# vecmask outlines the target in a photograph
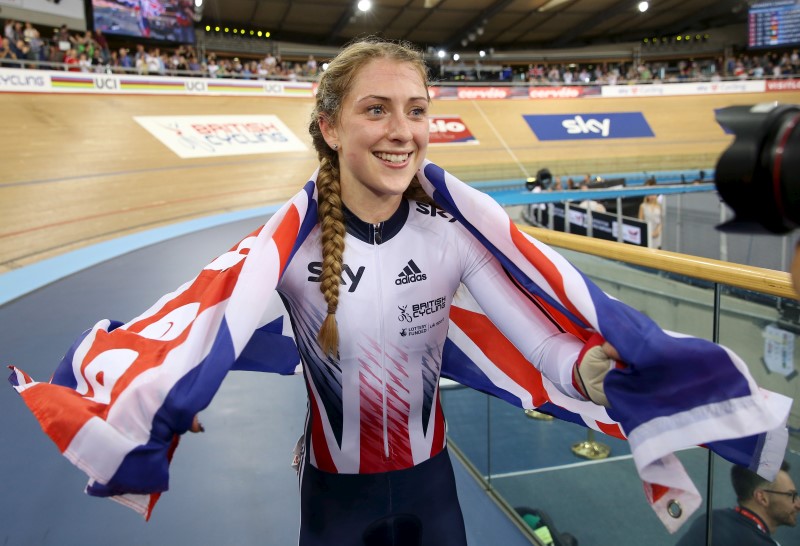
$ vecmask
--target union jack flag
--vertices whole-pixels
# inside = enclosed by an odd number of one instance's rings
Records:
[[[628,440],[649,502],[670,532],[676,530],[700,504],[701,498],[674,452],[701,444],[733,462],[748,467],[771,479],[779,470],[788,438],[785,426],[791,404],[790,398],[758,388],[741,359],[725,348],[705,340],[664,331],[644,315],[604,293],[557,252],[519,231],[496,201],[461,182],[428,161],[417,175],[428,193],[463,224],[499,259],[520,288],[520,297],[531,297],[566,330],[584,340],[598,332],[617,348],[626,367],[610,372],[604,384],[613,410],[564,396],[517,351],[488,319],[466,291],[458,292],[452,306],[442,375],[523,408],[536,410]],[[74,342],[48,383],[39,383],[14,366],[10,380],[63,455],[89,476],[88,494],[115,499],[149,517],[160,494],[168,489],[169,462],[180,437],[190,426],[193,416],[208,406],[229,369],[243,369],[295,374],[300,361],[283,307],[273,292],[289,260],[317,222],[315,177],[264,225],[210,264],[194,279],[166,295],[138,317],[124,324],[102,320]],[[677,501],[682,509],[678,518],[668,510]]]

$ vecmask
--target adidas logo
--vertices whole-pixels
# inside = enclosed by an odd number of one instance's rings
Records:
[[[414,262],[413,260],[409,260],[408,263],[399,274],[395,282],[396,285],[400,285],[407,284],[419,281],[426,280],[427,278],[426,274],[422,273],[418,266]]]

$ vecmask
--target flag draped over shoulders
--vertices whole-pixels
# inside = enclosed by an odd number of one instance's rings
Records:
[[[497,257],[520,290],[520,297],[530,297],[565,330],[584,340],[597,331],[617,349],[626,367],[611,372],[604,383],[611,409],[565,396],[532,366],[494,326],[463,287],[453,300],[442,375],[523,408],[531,408],[628,440],[650,504],[670,531],[677,529],[700,504],[700,496],[674,453],[680,449],[703,444],[727,459],[771,478],[779,470],[788,438],[785,426],[791,399],[759,388],[738,356],[715,343],[662,330],[646,316],[604,293],[558,253],[518,230],[499,205],[489,197],[459,181],[434,164],[427,161],[417,175],[426,191]],[[300,362],[284,309],[274,290],[291,257],[318,221],[314,178],[264,225],[206,267],[195,279],[164,296],[143,314],[124,324],[103,320],[75,341],[48,383],[40,383],[13,366],[11,382],[64,456],[89,476],[88,493],[120,501],[148,517],[159,495],[168,489],[169,463],[180,434],[188,430],[194,415],[208,406],[229,369],[241,369],[293,374]]]

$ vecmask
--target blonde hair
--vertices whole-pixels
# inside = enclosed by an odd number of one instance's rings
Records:
[[[323,136],[320,126],[321,118],[334,127],[339,121],[343,102],[361,68],[375,59],[386,59],[410,64],[419,72],[422,82],[427,85],[427,70],[422,53],[409,43],[388,41],[374,36],[348,44],[330,63],[320,79],[309,127],[309,132],[320,163],[317,181],[318,201],[318,215],[321,231],[322,259],[323,263],[320,288],[327,304],[327,314],[318,333],[318,341],[325,355],[338,355],[339,337],[335,315],[338,305],[343,259],[345,227],[342,205],[338,153],[329,146]],[[404,197],[432,203],[415,176],[406,191]]]

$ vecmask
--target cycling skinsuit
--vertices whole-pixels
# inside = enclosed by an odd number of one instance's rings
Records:
[[[339,356],[323,356],[316,337],[328,309],[319,287],[322,265],[319,225],[312,230],[288,265],[278,288],[288,310],[302,362],[309,397],[304,460],[318,472],[343,475],[366,475],[402,471],[446,457],[445,423],[438,392],[442,353],[448,329],[450,304],[462,281],[486,314],[514,345],[565,394],[580,399],[572,384],[572,367],[583,343],[560,329],[513,285],[495,258],[457,220],[431,205],[404,200],[396,213],[384,223],[367,224],[345,210],[347,231],[338,304]],[[302,538],[310,522],[305,501],[311,492],[302,484],[301,544],[316,544]],[[329,538],[331,544],[361,544],[361,532],[352,531],[358,539]],[[424,539],[430,523],[423,521],[423,544],[435,544]]]

